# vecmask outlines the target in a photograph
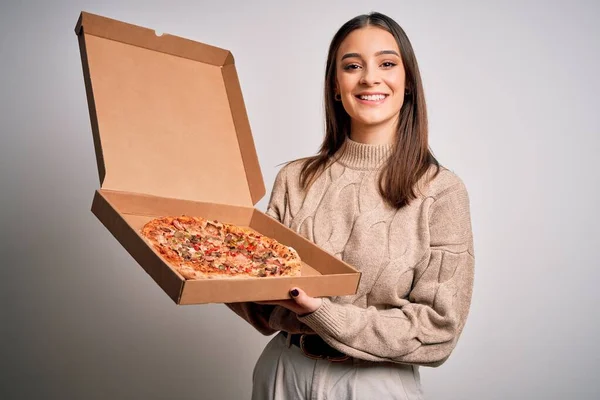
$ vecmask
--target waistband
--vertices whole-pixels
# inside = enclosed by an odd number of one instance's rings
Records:
[[[283,336],[292,344],[300,348],[305,356],[312,359],[325,359],[332,362],[342,362],[351,358],[351,357],[337,350],[330,346],[319,336],[315,334],[289,334],[288,332],[282,331]]]

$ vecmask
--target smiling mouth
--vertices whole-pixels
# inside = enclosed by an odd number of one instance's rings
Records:
[[[355,97],[361,100],[365,101],[369,101],[376,102],[384,100],[388,95],[384,94],[376,94],[372,95],[356,95]]]

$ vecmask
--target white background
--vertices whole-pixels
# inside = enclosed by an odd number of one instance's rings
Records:
[[[175,306],[89,211],[93,192],[99,186],[77,39],[73,31],[79,12],[83,10],[229,49],[234,55],[266,185],[270,189],[280,163],[315,153],[322,137],[322,84],[328,43],[339,26],[356,15],[376,10],[395,18],[409,34],[419,60],[429,106],[432,149],[438,158],[464,180],[470,192],[476,256],[476,278],[472,309],[464,334],[451,358],[440,369],[421,368],[427,399],[599,399],[598,377],[599,345],[600,263],[596,254],[600,246],[598,207],[600,182],[596,159],[600,150],[599,3],[591,1],[486,1],[372,2],[116,1],[62,1],[1,3],[0,8],[0,307],[0,399],[248,399],[254,363],[269,338],[264,337],[222,305]],[[264,209],[269,193],[257,206]]]

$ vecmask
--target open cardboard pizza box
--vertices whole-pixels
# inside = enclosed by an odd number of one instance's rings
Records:
[[[359,272],[254,207],[265,194],[265,188],[232,55],[229,51],[170,35],[158,35],[152,30],[82,12],[76,27],[80,48],[87,96],[101,185],[93,198],[92,211],[141,266],[177,304],[192,304],[287,299],[292,286],[302,287],[310,296],[334,296],[356,294],[360,276]],[[303,261],[302,276],[235,279],[186,280],[147,244],[139,232],[143,225],[154,217],[181,214],[204,217],[251,228],[296,249]]]

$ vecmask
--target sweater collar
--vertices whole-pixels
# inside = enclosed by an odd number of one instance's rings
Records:
[[[346,138],[346,142],[338,152],[339,157],[337,161],[347,167],[354,169],[364,170],[375,169],[381,166],[390,156],[394,145],[392,144],[380,144],[376,145],[370,144],[366,144],[354,141],[349,138]]]

